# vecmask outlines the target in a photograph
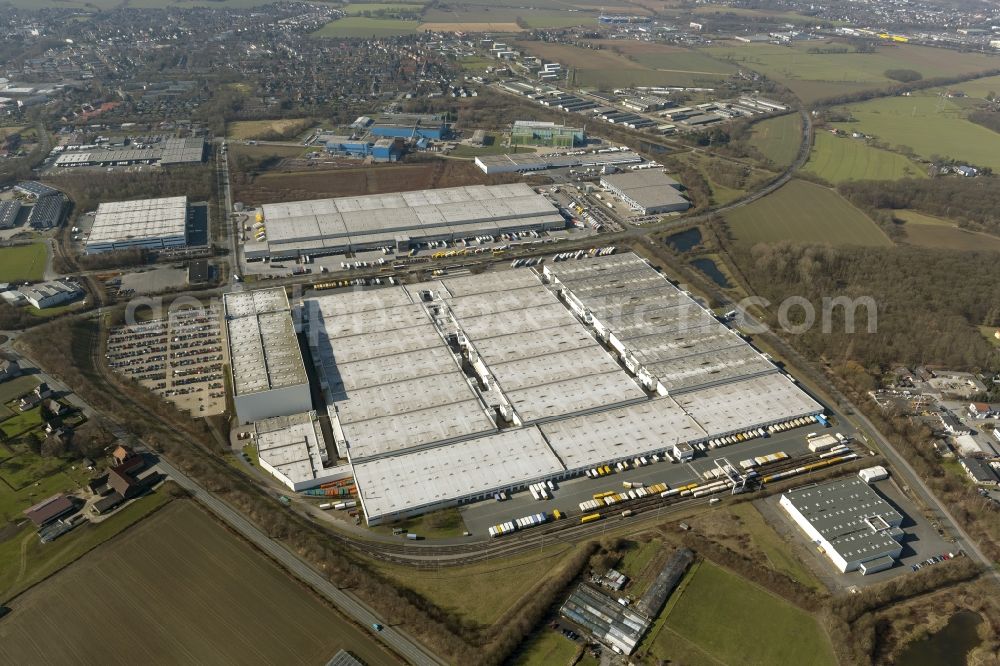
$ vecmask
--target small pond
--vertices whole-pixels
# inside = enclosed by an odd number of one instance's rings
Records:
[[[718,286],[724,288],[729,288],[732,286],[729,282],[725,274],[721,272],[713,260],[705,258],[701,258],[691,261],[692,265],[710,278]]]
[[[673,234],[666,238],[666,243],[674,250],[681,253],[689,251],[698,245],[702,242],[702,236],[701,231],[697,226],[690,229]]]
[[[938,666],[945,664],[956,666],[967,663],[965,658],[969,652],[980,644],[981,640],[977,630],[983,620],[977,613],[963,610],[958,612],[951,617],[947,625],[937,632],[910,644],[895,662],[901,666]]]

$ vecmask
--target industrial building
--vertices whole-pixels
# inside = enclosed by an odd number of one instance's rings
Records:
[[[659,282],[630,288],[611,284],[613,294],[627,300],[674,293],[684,298],[656,306],[647,330],[651,347],[643,347],[658,375],[629,359],[623,365],[620,338],[635,342],[620,329],[599,328],[569,303],[565,284],[529,270],[506,272],[502,283],[493,275],[462,276],[374,291],[319,295],[303,302],[306,331],[339,454],[349,458],[369,525],[390,521],[516,489],[544,480],[574,477],[593,467],[645,455],[677,451],[681,457],[692,454],[691,444],[823,411],[779,370],[634,255],[579,262],[598,266],[625,265],[635,274],[639,263]],[[696,330],[685,332],[669,314],[674,309],[696,323]],[[743,348],[714,359],[724,334],[730,347]],[[598,311],[596,295],[586,299]],[[704,356],[689,362],[685,353]],[[666,387],[678,387],[676,397]]]
[[[26,221],[27,225],[34,229],[43,231],[57,227],[61,222],[66,202],[66,198],[61,192],[55,191],[55,193],[39,196],[31,207]]]
[[[513,123],[511,134],[511,145],[515,146],[522,145],[535,145],[570,148],[583,144],[585,140],[584,129],[576,128],[545,121],[532,121],[518,120]]]
[[[90,234],[86,241],[85,250],[87,254],[93,254],[134,248],[163,249],[183,247],[187,244],[186,230],[189,211],[186,196],[103,203],[99,205]]]
[[[858,570],[864,575],[890,568],[901,555],[904,532],[900,527],[904,517],[861,478],[852,476],[846,478],[787,491],[781,496],[779,503],[821,552],[825,554],[842,573]]]
[[[366,139],[355,139],[350,137],[336,136],[324,137],[324,144],[327,152],[334,155],[358,158],[370,158],[376,162],[394,162],[399,160],[402,155],[404,147],[403,139],[381,138],[373,142]]]
[[[75,299],[84,294],[77,284],[64,279],[21,287],[19,291],[30,305],[38,309],[43,309],[56,306]]]
[[[410,139],[416,140],[421,138],[438,141],[448,137],[448,126],[440,116],[431,114],[414,114],[400,113],[398,114],[385,114],[379,117],[377,121],[369,127],[369,132],[373,135],[379,137]]]
[[[311,412],[274,417],[258,421],[254,425],[256,446],[260,465],[290,489],[297,492],[352,475],[348,466],[332,466],[320,426],[315,413]]]
[[[159,164],[163,166],[198,163],[204,161],[205,141],[200,137],[188,137],[186,138],[169,138],[158,144],[146,147],[101,148],[82,151],[69,151],[62,153],[55,159],[54,166],[63,168],[84,167],[105,167]]]
[[[250,423],[274,417],[305,413],[312,409],[312,400],[307,376],[287,296],[282,288],[276,288],[251,292],[237,292],[224,295],[225,316],[232,374],[235,407],[240,424]]]
[[[15,199],[10,201],[4,201],[0,202],[0,229],[10,229],[15,226],[21,209],[21,203]]]
[[[644,170],[601,176],[601,185],[621,199],[633,209],[644,215],[685,211],[692,205],[679,191],[680,184],[661,171],[655,170]]]
[[[566,221],[552,204],[524,183],[487,186],[482,185],[354,197],[346,197],[264,205],[260,210],[254,230],[255,240],[245,243],[244,250],[247,260],[292,258],[304,255],[340,254],[391,246],[406,252],[412,244],[531,230],[539,231],[565,228]]]
[[[642,157],[632,151],[613,151],[566,154],[547,154],[543,155],[529,154],[509,154],[476,156],[475,165],[488,175],[504,173],[522,173],[556,168],[591,167],[603,167],[607,165],[636,164],[643,162]]]

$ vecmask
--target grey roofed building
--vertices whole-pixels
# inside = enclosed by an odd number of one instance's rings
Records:
[[[679,193],[679,183],[662,172],[650,169],[602,176],[601,185],[626,202],[629,206],[645,215],[666,212],[683,211],[690,207],[690,202]]]
[[[21,202],[13,200],[0,202],[0,229],[9,229],[14,227],[21,209]]]
[[[36,181],[21,181],[15,186],[15,190],[26,195],[38,198],[62,193],[58,190]]]
[[[20,376],[22,370],[16,360],[0,359],[0,382],[2,382]]]
[[[969,458],[965,457],[958,460],[960,464],[966,472],[969,477],[977,484],[982,485],[996,485],[1000,482],[1000,478],[994,468],[984,461],[974,458]]]
[[[35,229],[42,230],[54,228],[60,224],[66,199],[60,192],[53,194],[48,194],[39,197],[31,208],[27,220],[27,225]]]
[[[904,517],[862,479],[853,476],[786,491],[778,502],[819,548],[832,560],[840,572],[847,572],[859,569],[865,570],[865,563],[878,561],[881,565],[887,556],[895,560],[903,549],[899,542],[903,535],[899,529]]]

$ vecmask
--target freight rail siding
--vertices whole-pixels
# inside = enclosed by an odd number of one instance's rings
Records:
[[[520,537],[513,539],[496,539],[487,543],[481,542],[443,546],[428,545],[419,547],[405,544],[370,544],[379,548],[367,552],[372,558],[422,569],[439,569],[446,566],[458,566],[521,553],[559,542],[567,543],[592,537],[607,531],[609,523],[634,519],[650,512],[672,512],[711,502],[715,494],[732,489],[724,479],[710,483],[682,485],[670,490],[677,492],[666,498],[654,495],[604,508],[603,512],[585,512],[576,519],[550,522],[527,531],[519,531]],[[769,468],[770,482],[776,482],[836,465],[859,460],[862,456],[852,451],[840,457],[822,460],[815,454],[786,460]],[[351,542],[357,547],[359,542]]]

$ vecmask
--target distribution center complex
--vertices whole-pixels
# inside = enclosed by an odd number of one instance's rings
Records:
[[[187,244],[186,230],[189,211],[186,196],[103,203],[99,205],[85,248],[86,254],[93,254],[134,248],[163,249],[183,247]]]
[[[779,503],[805,533],[831,560],[840,572],[860,570],[864,575],[890,568],[901,555],[903,532],[900,528],[903,516],[861,478],[853,476],[848,478],[796,489],[783,493]]]
[[[246,260],[290,258],[306,255],[336,254],[392,246],[404,252],[411,244],[531,230],[538,231],[564,228],[567,222],[550,202],[523,183],[491,186],[481,185],[355,197],[346,197],[263,205],[254,229],[255,241],[246,242],[244,249]]]
[[[317,296],[303,301],[306,332],[330,418],[335,447],[350,463],[369,525],[394,520],[520,488],[542,480],[573,477],[593,467],[822,412],[822,408],[772,364],[634,254],[547,267],[543,276],[527,269],[496,275],[464,276],[387,289]],[[595,273],[588,282],[576,269],[585,266]]]

